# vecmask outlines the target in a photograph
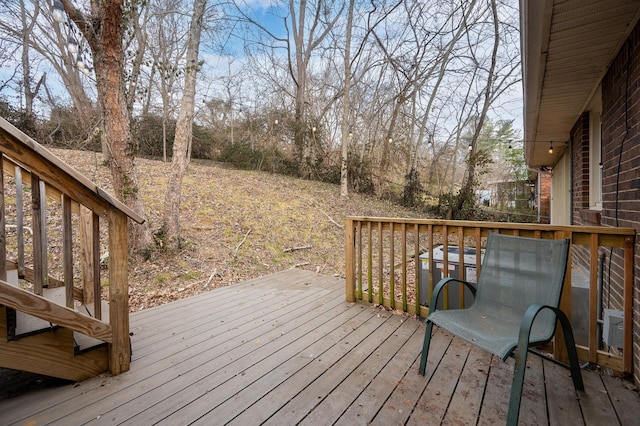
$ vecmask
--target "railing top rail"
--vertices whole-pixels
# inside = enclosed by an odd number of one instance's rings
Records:
[[[49,184],[54,186],[62,192],[74,198],[71,187],[72,185],[81,190],[85,196],[104,208],[113,207],[138,223],[144,223],[145,218],[93,183],[86,177],[59,159],[52,153],[1,117],[0,118],[0,145],[8,156],[16,158],[20,156],[33,156],[34,164],[24,164],[27,169],[41,176]]]
[[[636,236],[636,230],[632,228],[597,226],[557,225],[523,223],[503,222],[487,222],[473,221],[428,219],[398,218],[382,217],[348,216],[346,220],[365,222],[400,223],[426,225],[478,228],[487,229],[497,229],[495,228],[514,230],[549,231],[570,231],[576,233],[586,233],[629,236]]]

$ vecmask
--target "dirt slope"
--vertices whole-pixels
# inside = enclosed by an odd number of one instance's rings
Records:
[[[185,241],[184,249],[178,253],[157,250],[148,261],[131,259],[129,277],[132,312],[189,296],[218,287],[293,267],[297,267],[344,277],[344,218],[349,215],[366,216],[417,217],[416,213],[388,203],[355,194],[347,200],[340,198],[338,186],[259,172],[234,170],[212,163],[191,163],[183,185],[181,215],[182,235]],[[170,164],[152,160],[138,159],[137,164],[148,226],[155,231],[158,227]],[[94,153],[64,150],[52,150],[57,155],[105,189],[111,192],[109,170],[100,164],[100,156]]]

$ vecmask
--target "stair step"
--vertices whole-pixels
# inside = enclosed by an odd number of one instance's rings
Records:
[[[22,336],[29,335],[43,330],[47,330],[54,326],[54,325],[49,322],[16,310],[16,317],[14,333],[13,332],[14,338],[18,338]],[[43,297],[55,302],[56,303],[64,306],[65,302],[65,290],[62,286],[57,288],[47,288],[43,289]]]
[[[15,315],[15,326],[11,338],[16,339],[49,330],[56,325],[49,322],[16,310]],[[103,345],[103,341],[91,337],[74,331],[73,336],[76,352],[81,352]],[[43,297],[63,306],[65,305],[65,290],[62,286],[55,288],[47,288],[43,289]],[[93,303],[76,307],[75,310],[83,314],[93,317],[95,309]],[[108,323],[109,321],[109,310],[108,303],[102,299],[101,306],[102,321]]]
[[[74,331],[74,341],[76,345],[76,351],[79,352],[85,351],[104,344],[104,342],[86,335]],[[91,304],[86,304],[79,306],[76,310],[91,317],[94,317],[94,306],[92,302]],[[101,310],[102,322],[109,323],[109,307],[107,302],[101,299]]]

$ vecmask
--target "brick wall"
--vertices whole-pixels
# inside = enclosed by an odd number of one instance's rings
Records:
[[[572,171],[572,185],[571,189],[572,197],[571,225],[594,225],[587,220],[588,216],[585,213],[589,208],[589,113],[585,111],[575,124],[571,132],[570,142]],[[574,262],[577,262],[588,269],[590,262],[588,246],[574,246],[572,254]]]
[[[603,198],[602,225],[611,226],[632,227],[640,232],[640,129],[638,125],[640,121],[640,26],[636,26],[612,64],[602,82],[602,124]],[[604,304],[616,309],[620,309],[622,289],[621,283],[622,269],[621,251],[614,250],[606,254],[609,259],[605,268],[605,285]],[[634,266],[634,316],[633,320],[634,334],[634,382],[640,386],[640,241],[636,235]]]
[[[541,172],[539,174],[539,190],[538,199],[539,207],[540,223],[546,224],[550,224],[550,216],[551,212],[550,208],[551,190],[551,173]]]

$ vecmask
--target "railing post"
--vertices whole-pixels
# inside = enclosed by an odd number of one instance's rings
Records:
[[[633,287],[634,265],[634,252],[635,236],[626,236],[624,244],[624,286],[623,290],[624,298],[624,307],[623,328],[624,332],[623,339],[623,367],[625,372],[632,372],[633,368]]]
[[[109,309],[113,338],[112,342],[109,348],[109,369],[112,375],[116,375],[129,370],[131,353],[129,334],[128,276],[128,266],[127,217],[119,211],[112,208],[109,213]]]
[[[346,286],[345,293],[347,302],[355,302],[355,250],[354,227],[353,219],[347,218],[345,224],[345,261],[346,271],[345,276]]]
[[[588,345],[589,350],[588,357],[589,362],[597,364],[598,352],[598,324],[600,305],[599,307],[598,290],[598,251],[599,235],[593,232],[589,238],[589,261],[590,265],[589,274],[589,307],[588,322],[589,326]]]

